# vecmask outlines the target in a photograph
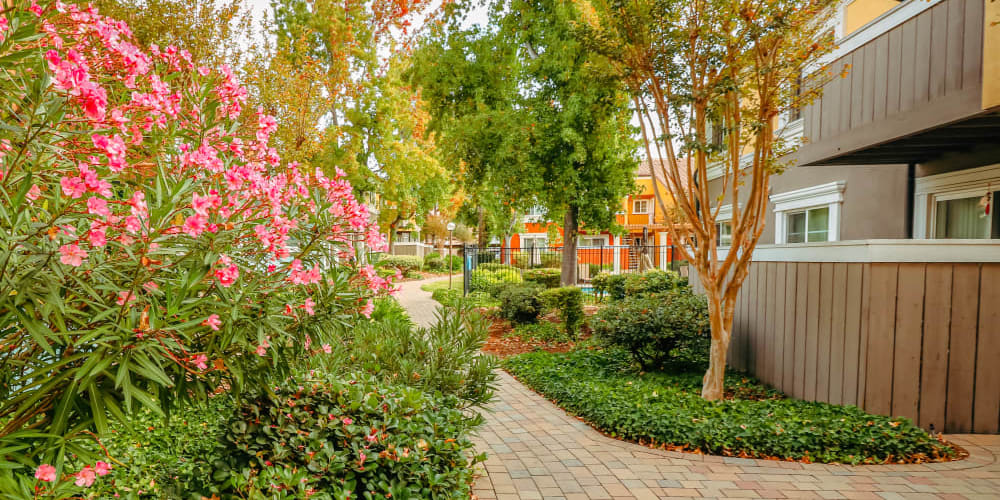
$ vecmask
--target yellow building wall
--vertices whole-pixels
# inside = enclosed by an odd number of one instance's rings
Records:
[[[1000,2],[989,0],[985,0],[984,34],[983,51],[984,56],[983,63],[983,84],[982,107],[985,111],[1000,106],[1000,57],[996,56],[1000,53]]]
[[[844,36],[848,35],[879,16],[902,3],[896,0],[854,0],[847,4],[845,9],[844,32]]]

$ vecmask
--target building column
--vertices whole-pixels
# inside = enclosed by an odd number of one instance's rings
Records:
[[[621,236],[614,236],[613,241],[613,272],[617,274],[621,271],[621,257],[620,252]]]

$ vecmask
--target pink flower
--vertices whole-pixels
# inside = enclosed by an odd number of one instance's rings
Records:
[[[130,291],[119,291],[116,302],[117,305],[122,306],[126,305],[126,304],[134,302],[136,299],[135,295]]]
[[[377,433],[375,432],[371,432],[373,433],[367,436],[366,437],[366,441],[370,443],[373,443],[377,441]]]
[[[202,76],[206,76],[211,73],[211,69],[205,66],[199,66],[197,69],[198,74]]]
[[[218,314],[212,314],[200,324],[204,326],[209,326],[213,330],[218,331],[221,324],[221,321]]]
[[[195,365],[198,370],[203,371],[207,369],[207,356],[203,354],[198,354],[192,358],[192,361]]]
[[[125,229],[130,233],[136,233],[140,231],[141,227],[141,223],[137,216],[131,215],[125,218]]]
[[[60,181],[62,191],[64,195],[73,198],[80,198],[86,191],[86,186],[80,178],[76,177],[69,177],[63,176]]]
[[[41,17],[43,13],[42,9],[36,2],[36,0],[32,0],[32,2],[28,10],[34,14],[38,17]]]
[[[367,455],[363,452],[359,452],[359,465],[363,465],[367,458]]]
[[[206,230],[207,219],[205,216],[197,214],[192,216],[187,217],[183,225],[183,231],[193,237],[197,237]]]
[[[264,344],[260,345],[256,348],[255,353],[259,356],[265,356],[267,348]]]
[[[313,316],[315,313],[313,309],[315,305],[314,301],[310,298],[306,298],[304,304],[301,306],[305,311],[308,315]]]
[[[221,255],[216,265],[219,266],[215,271],[215,276],[222,287],[229,287],[239,278],[239,269],[231,260],[228,256]]]
[[[26,196],[28,199],[33,201],[38,199],[41,195],[41,191],[38,185],[32,185],[32,186],[27,193]]]
[[[44,482],[51,482],[55,481],[57,477],[57,473],[56,469],[52,465],[46,464],[42,464],[36,469],[34,477]]]
[[[98,476],[104,476],[110,473],[112,466],[105,462],[101,461],[97,461],[94,467],[95,471]]]
[[[76,243],[61,246],[59,250],[61,254],[60,261],[64,264],[76,267],[80,266],[82,263],[88,256],[87,252],[80,248]]]
[[[342,423],[345,425],[352,425],[354,421],[350,418],[349,417],[346,417],[342,418]]]
[[[204,216],[208,216],[208,209],[218,207],[220,200],[219,196],[215,194],[211,194],[203,196],[193,192],[192,199],[192,207],[196,214]]]
[[[90,465],[86,466],[75,475],[76,479],[74,483],[76,486],[83,487],[89,487],[94,483],[96,475],[94,470]]]
[[[88,238],[92,246],[97,248],[102,247],[106,245],[106,233],[104,227],[98,227],[91,229],[88,233]]]
[[[100,198],[94,197],[90,197],[87,201],[88,213],[93,214],[100,215],[106,217],[110,216],[110,211],[108,208],[106,200]]]
[[[143,287],[147,292],[151,293],[159,289],[159,288],[158,284],[152,281],[147,281],[143,286]]]
[[[374,304],[372,299],[368,299],[366,305],[361,309],[360,313],[367,318],[371,318],[371,315],[374,311]]]
[[[333,353],[332,352],[332,347],[328,344],[323,344],[322,346],[322,350],[327,354]]]

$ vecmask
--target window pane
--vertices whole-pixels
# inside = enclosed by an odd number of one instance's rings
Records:
[[[732,241],[732,230],[731,223],[727,222],[717,223],[717,229],[718,237],[717,246],[721,246],[723,247],[730,246]]]
[[[972,197],[950,200],[936,202],[936,212],[935,237],[953,239],[985,239],[990,238],[991,230],[991,217],[986,215],[984,208],[979,206],[980,197]]]
[[[813,209],[807,211],[807,226],[808,230],[807,239],[808,242],[821,242],[828,241],[829,225],[829,207]]]
[[[801,212],[787,215],[787,243],[801,243],[805,241],[806,231],[806,213]]]

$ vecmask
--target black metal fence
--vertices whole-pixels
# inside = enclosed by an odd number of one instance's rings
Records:
[[[475,291],[488,291],[492,287],[509,282],[559,280],[564,256],[564,246],[492,247],[480,248],[474,245],[466,245],[463,250],[463,274],[465,294]],[[681,263],[676,259],[676,252],[672,246],[645,245],[579,246],[576,251],[577,286],[587,287],[594,276],[602,272],[617,274],[639,273],[654,269],[678,271]]]

